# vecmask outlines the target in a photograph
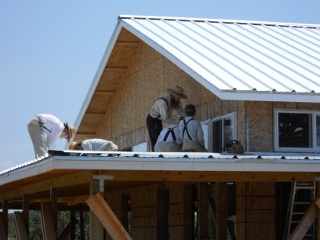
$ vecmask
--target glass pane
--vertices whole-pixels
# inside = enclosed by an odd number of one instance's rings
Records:
[[[316,146],[320,146],[320,116],[316,116]]]
[[[229,142],[229,141],[234,140],[233,137],[232,121],[231,118],[226,118],[228,119],[224,119],[224,145]]]
[[[279,147],[284,147],[301,148],[312,147],[311,132],[311,114],[301,113],[279,113]]]

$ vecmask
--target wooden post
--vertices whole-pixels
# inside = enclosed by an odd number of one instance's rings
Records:
[[[28,236],[26,227],[25,222],[25,221],[21,212],[14,212],[14,223],[16,236],[18,240],[28,240]]]
[[[27,233],[27,236],[29,236],[29,199],[28,195],[23,195],[23,210],[22,215],[23,213],[23,218],[24,220]]]
[[[193,186],[191,185],[186,185],[184,186],[183,195],[183,239],[186,240],[191,240],[195,238],[194,233],[194,208],[195,200],[193,196]]]
[[[220,182],[216,185],[218,185],[218,210],[217,208],[218,216],[218,223],[219,221],[218,228],[218,235],[217,239],[218,239],[222,240],[227,239],[228,235],[227,220],[228,222],[228,192],[227,183],[223,182]]]
[[[7,239],[8,235],[8,201],[4,200],[2,202],[2,210],[0,226],[0,239]]]
[[[199,192],[198,211],[198,215],[199,221],[198,228],[199,226],[198,235],[198,239],[210,239],[209,232],[209,189],[207,183],[201,183],[197,186],[199,186]]]
[[[90,210],[90,240],[103,240],[104,238],[103,226],[101,224],[99,220],[91,209]],[[94,195],[95,194],[100,193],[100,181],[97,179],[92,179],[90,185],[90,195]]]
[[[43,233],[43,238],[47,240],[55,240],[57,239],[56,230],[54,223],[54,219],[52,211],[52,207],[50,203],[44,202],[42,202],[41,205],[41,217]]]
[[[55,230],[57,233],[58,217],[58,205],[57,203],[58,195],[56,187],[55,189],[51,184],[50,189],[50,199],[52,211],[54,223]]]
[[[118,240],[132,240],[132,239],[120,222],[102,196],[101,193],[97,193],[86,200],[86,202],[92,211],[103,226],[107,231],[111,238],[111,239]]]
[[[317,220],[316,231],[315,231],[317,234],[317,238],[315,239],[320,240],[320,208],[318,208],[317,211]],[[320,182],[316,182],[316,192],[317,196],[316,194],[316,199],[319,199],[320,197]]]

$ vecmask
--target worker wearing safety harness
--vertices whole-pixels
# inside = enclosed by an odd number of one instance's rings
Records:
[[[155,146],[155,151],[158,152],[181,152],[182,150],[182,142],[183,142],[180,135],[180,130],[178,126],[174,125],[170,125],[169,127],[162,130],[158,138],[157,142]]]
[[[191,104],[187,104],[185,108],[185,112],[186,116],[187,117],[182,120],[181,119],[179,126],[181,134],[181,138],[183,139],[183,146],[182,150],[184,151],[191,152],[207,152],[207,149],[203,146],[205,146],[204,141],[204,135],[202,127],[199,121],[195,119],[194,118],[196,112],[195,107],[195,106]]]
[[[170,124],[179,124],[179,118],[171,117],[174,109],[181,117],[185,117],[182,104],[180,99],[187,99],[187,96],[183,93],[184,89],[180,86],[176,86],[172,89],[167,89],[166,93],[162,94],[159,98],[156,99],[149,111],[146,121],[147,126],[151,143],[153,153],[155,151],[154,147],[161,132],[163,128],[162,121]]]

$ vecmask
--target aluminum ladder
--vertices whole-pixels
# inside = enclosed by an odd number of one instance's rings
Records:
[[[292,182],[291,190],[289,202],[289,206],[290,210],[288,218],[287,237],[286,239],[288,239],[308,209],[313,201],[315,200],[316,196],[316,182]],[[315,240],[315,222],[310,228],[306,234],[303,239],[306,240]]]

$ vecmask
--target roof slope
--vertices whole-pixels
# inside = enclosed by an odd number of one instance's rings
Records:
[[[166,57],[222,100],[242,100],[265,101],[298,102],[320,102],[320,25],[310,25],[264,22],[251,22],[224,20],[133,16],[119,16],[119,19],[75,124],[78,128],[77,137],[89,138],[95,135],[99,121],[104,115],[108,104],[112,99],[120,82],[121,77],[127,69],[141,40]]]
[[[221,99],[246,100],[311,102],[320,100],[320,25],[304,25],[279,23],[247,22],[201,19],[158,18],[148,17],[120,16],[121,23],[119,27],[124,27],[154,48],[173,62],[210,90]],[[302,97],[297,98],[301,93]]]

